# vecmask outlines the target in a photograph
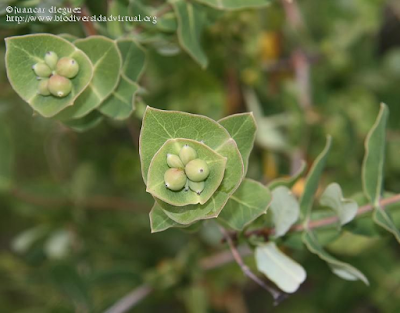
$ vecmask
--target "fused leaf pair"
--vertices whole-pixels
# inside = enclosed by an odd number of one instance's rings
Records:
[[[156,202],[150,215],[152,231],[159,231],[172,227],[185,227],[199,220],[218,217],[223,209],[227,214],[222,214],[221,218],[225,223],[242,227],[257,216],[266,212],[270,199],[270,194],[267,188],[258,183],[245,180],[247,189],[255,190],[254,201],[248,198],[242,189],[237,189],[243,180],[247,168],[248,158],[254,142],[256,127],[252,114],[246,113],[231,116],[217,122],[206,117],[182,112],[158,110],[148,107],[144,115],[140,139],[140,154],[143,178],[146,184],[148,192],[152,194]],[[203,191],[199,194],[192,192],[185,192],[185,188],[178,191],[169,190],[164,184],[164,174],[172,166],[183,167],[190,180],[200,180],[206,178]],[[186,159],[180,152],[185,145],[195,150],[194,160]],[[195,174],[199,176],[201,167],[198,160],[203,160],[209,168],[209,175],[197,178],[189,175]],[[250,210],[249,220],[238,221],[242,211]],[[238,197],[232,197],[236,190]],[[170,167],[166,161],[168,157],[170,161]]]

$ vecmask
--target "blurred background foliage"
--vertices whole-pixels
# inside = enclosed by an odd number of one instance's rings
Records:
[[[341,184],[347,198],[361,191],[361,163],[364,152],[363,141],[377,114],[380,102],[387,103],[391,113],[389,122],[385,190],[400,193],[400,6],[398,0],[306,0],[290,2],[274,0],[267,8],[224,12],[207,7],[207,23],[202,36],[202,46],[210,62],[205,71],[178,46],[175,34],[167,31],[142,30],[143,25],[130,25],[127,34],[142,42],[148,51],[147,68],[141,84],[146,90],[133,116],[125,122],[108,121],[87,132],[77,133],[56,122],[32,115],[31,109],[12,90],[5,75],[4,61],[0,63],[0,199],[1,207],[0,230],[0,312],[102,312],[130,291],[144,283],[150,284],[156,290],[131,312],[225,312],[232,313],[265,312],[400,312],[400,252],[397,241],[388,234],[378,239],[378,231],[361,218],[353,227],[368,228],[361,236],[346,232],[339,238],[326,234],[329,250],[359,268],[370,280],[371,286],[344,281],[333,275],[326,264],[297,244],[296,235],[287,236],[285,251],[305,267],[309,276],[298,292],[273,309],[270,295],[244,277],[235,262],[209,269],[210,257],[226,248],[214,222],[205,222],[200,230],[191,232],[173,229],[161,234],[150,234],[148,214],[152,203],[141,178],[138,150],[138,138],[144,105],[202,114],[218,119],[227,115],[248,110],[254,111],[259,127],[257,145],[251,156],[248,176],[266,183],[277,177],[289,175],[297,169],[301,158],[310,163],[322,148],[328,133],[335,139],[322,182],[323,186],[335,181]],[[66,33],[84,37],[84,30],[79,23],[45,23],[15,24],[2,20],[0,34],[2,38],[21,34],[47,32],[55,34]],[[75,0],[70,3],[54,0],[32,2],[28,5],[86,6],[88,13],[107,15],[108,6],[118,6],[127,12],[128,1]],[[163,1],[149,0],[141,3],[157,8],[164,5]],[[28,1],[5,1],[7,5],[25,6]],[[296,195],[302,192],[302,180],[293,188]],[[5,47],[2,39],[0,52],[4,60]],[[254,259],[248,258],[249,265],[254,265]],[[106,32],[102,23],[98,31]],[[4,7],[1,3],[0,12],[4,16]]]

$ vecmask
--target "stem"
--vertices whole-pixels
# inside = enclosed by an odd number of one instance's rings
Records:
[[[97,35],[97,31],[92,21],[90,21],[90,18],[87,18],[89,19],[85,22],[82,21],[82,25],[84,29],[86,36],[90,36]],[[86,6],[84,4],[81,8],[80,16],[83,17],[90,17],[90,13]]]
[[[274,288],[268,285],[252,272],[248,266],[244,262],[232,239],[227,231],[222,227],[220,227],[221,232],[226,240],[228,244],[231,251],[232,255],[236,262],[240,267],[245,276],[246,276],[255,282],[260,286],[271,294],[274,300],[274,304],[277,304],[287,296]]]
[[[111,307],[104,312],[105,313],[123,313],[128,311],[128,310],[136,305],[142,300],[148,296],[153,290],[149,285],[143,284],[131,292],[121,299]]]
[[[339,220],[337,216],[332,216],[318,220],[310,221],[308,225],[307,224],[307,229],[312,229],[319,228],[331,225],[338,222]],[[274,234],[274,229],[262,228],[263,229],[258,229],[246,232],[245,235],[248,237],[252,235],[261,235],[267,237]],[[391,197],[381,200],[380,204],[382,208],[389,205],[400,202],[400,193]],[[366,204],[368,205],[361,206],[356,213],[356,217],[364,214],[373,210],[374,206],[371,204]],[[304,230],[305,228],[303,224],[296,224],[290,228],[288,232],[299,232]],[[236,237],[237,233],[235,232],[230,233],[231,237]]]

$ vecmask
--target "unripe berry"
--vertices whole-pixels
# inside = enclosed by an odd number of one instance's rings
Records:
[[[67,57],[63,57],[57,62],[56,69],[57,74],[68,78],[72,78],[76,76],[79,70],[79,66],[77,62],[73,58]]]
[[[58,61],[58,57],[56,53],[52,51],[48,51],[45,55],[44,59],[46,64],[53,70],[55,69]]]
[[[186,143],[181,149],[179,153],[179,156],[183,163],[185,165],[191,161],[197,158],[197,154],[195,150],[188,145]]]
[[[32,66],[32,68],[37,76],[42,77],[48,77],[51,75],[52,71],[48,65],[43,62],[39,62]]]
[[[187,164],[185,168],[185,172],[187,176],[191,181],[195,182],[199,182],[203,181],[208,177],[209,173],[209,168],[207,164],[204,160],[198,159],[194,159]]]
[[[54,75],[49,79],[48,84],[48,88],[51,94],[57,97],[61,98],[66,96],[71,92],[72,88],[72,84],[70,80],[69,79],[59,75]]]
[[[174,191],[178,191],[182,189],[185,185],[187,180],[187,178],[183,170],[175,168],[170,168],[172,169],[169,169],[165,172],[164,177],[165,186],[169,189]]]
[[[203,191],[205,186],[205,182],[204,181],[198,182],[194,182],[190,180],[187,181],[189,181],[189,185],[188,183],[190,189],[197,194],[200,195],[202,191]]]
[[[167,163],[169,167],[174,168],[184,168],[184,166],[181,160],[177,155],[171,154],[167,154]]]
[[[38,93],[41,95],[45,96],[49,96],[50,94],[50,92],[48,88],[48,83],[49,79],[41,79],[38,86]]]

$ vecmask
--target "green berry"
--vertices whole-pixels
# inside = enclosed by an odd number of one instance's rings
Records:
[[[32,68],[37,76],[42,77],[49,77],[52,73],[52,71],[48,65],[43,62],[39,62],[32,66]]]
[[[191,190],[197,194],[200,195],[202,191],[203,191],[205,186],[205,182],[204,181],[198,182],[194,182],[188,179],[189,183],[188,185]]]
[[[45,55],[44,59],[46,64],[53,70],[55,69],[58,61],[58,57],[56,53],[52,51],[48,51]]]
[[[167,154],[167,163],[169,167],[174,168],[184,168],[184,166],[181,160],[177,155],[171,154]]]
[[[204,181],[209,175],[209,168],[207,164],[204,160],[199,159],[195,159],[186,164],[185,168],[185,172],[187,176],[191,181],[198,182]]]
[[[77,61],[72,58],[68,57],[63,57],[57,62],[56,69],[57,74],[68,78],[72,78],[76,76],[78,74],[79,68]]]
[[[195,150],[188,145],[186,143],[181,149],[179,153],[179,156],[183,163],[185,165],[191,161],[197,158],[197,154]]]
[[[187,178],[183,170],[175,168],[170,168],[172,169],[169,169],[165,172],[164,177],[165,186],[169,189],[174,191],[178,191],[182,189],[185,185],[187,180]]]
[[[50,94],[50,92],[48,88],[48,83],[49,79],[41,79],[38,86],[38,93],[43,96],[49,96]]]
[[[59,75],[52,75],[48,82],[48,88],[50,92],[53,96],[60,97],[60,98],[65,97],[71,92],[72,88],[72,84],[70,80],[69,79]]]

